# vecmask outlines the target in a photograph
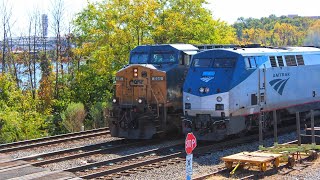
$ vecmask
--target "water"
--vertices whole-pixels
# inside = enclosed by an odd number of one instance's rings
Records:
[[[19,85],[22,89],[26,89],[29,87],[31,87],[30,80],[29,67],[23,64],[16,64],[17,71],[17,75],[19,80]],[[36,71],[35,75],[36,83],[36,88],[39,88],[40,82],[42,75],[41,69],[40,67],[40,63],[36,63]],[[66,63],[63,63],[63,69],[66,73],[68,71],[68,67]],[[33,63],[30,67],[30,68],[32,72],[32,78],[34,78],[33,69]],[[52,63],[53,68],[52,71],[55,72],[55,62]],[[2,71],[2,64],[0,64],[0,68]]]

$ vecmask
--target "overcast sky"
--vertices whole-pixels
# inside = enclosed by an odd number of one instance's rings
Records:
[[[222,20],[232,24],[236,21],[238,17],[246,17],[244,18],[252,17],[256,18],[267,17],[271,14],[274,14],[278,16],[292,14],[297,14],[301,16],[320,16],[320,12],[318,4],[318,1],[314,0],[206,0],[210,3],[206,7],[211,10],[214,18]],[[28,26],[29,19],[29,15],[34,13],[34,9],[38,9],[41,15],[45,13],[49,15],[49,24],[52,22],[50,18],[50,8],[53,0],[8,0],[12,8],[13,15],[11,20],[14,24],[13,30],[16,36],[20,36],[21,32],[27,33],[26,29]],[[86,6],[87,0],[65,0],[65,17],[72,17],[75,13],[80,12],[82,8]],[[101,0],[88,0],[90,1],[103,1]],[[1,7],[3,0],[0,0]],[[0,32],[2,35],[2,26]]]

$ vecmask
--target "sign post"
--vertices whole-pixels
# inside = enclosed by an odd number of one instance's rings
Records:
[[[195,148],[197,146],[196,137],[192,134],[194,133],[188,133],[185,142],[185,149],[187,154],[186,159],[186,178],[187,180],[191,180],[192,178],[192,162],[193,156],[192,152]]]

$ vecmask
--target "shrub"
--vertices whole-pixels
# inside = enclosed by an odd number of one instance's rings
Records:
[[[81,103],[70,103],[67,108],[62,114],[63,124],[67,130],[71,132],[75,132],[80,131],[84,121],[86,114],[84,107],[85,106]]]
[[[104,127],[106,124],[106,120],[104,116],[104,110],[106,107],[106,103],[102,102],[97,102],[97,103],[92,106],[91,106],[90,110],[90,114],[93,121],[93,127],[96,128]]]

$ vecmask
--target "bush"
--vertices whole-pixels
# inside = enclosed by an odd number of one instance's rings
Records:
[[[106,107],[106,103],[104,102],[97,102],[97,103],[93,105],[90,109],[90,115],[93,121],[93,127],[96,128],[105,127],[106,123],[105,121],[106,121],[104,116],[104,112],[103,112]]]
[[[63,124],[67,130],[71,132],[75,132],[80,131],[84,121],[86,114],[84,107],[85,106],[81,103],[70,103],[67,108],[62,114]]]

